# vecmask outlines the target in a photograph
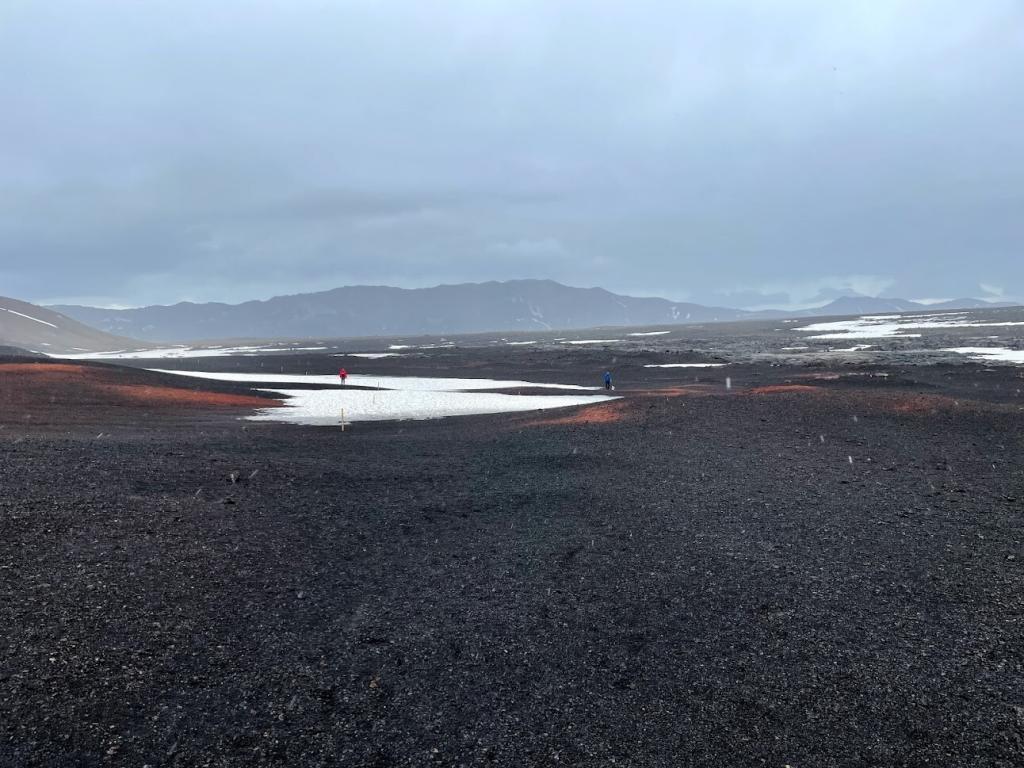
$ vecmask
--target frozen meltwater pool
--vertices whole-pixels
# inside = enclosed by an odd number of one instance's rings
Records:
[[[594,404],[618,398],[594,394],[552,395],[530,395],[483,392],[478,390],[540,388],[589,392],[599,388],[512,380],[383,376],[360,374],[348,375],[348,387],[340,385],[337,375],[314,375],[227,373],[152,369],[158,372],[207,379],[244,382],[259,385],[261,390],[284,396],[284,407],[262,409],[248,419],[315,425],[338,425],[343,421],[418,420],[457,416],[531,411]],[[298,383],[324,387],[319,389],[290,389],[285,385]],[[351,385],[379,388],[374,390],[354,389]]]

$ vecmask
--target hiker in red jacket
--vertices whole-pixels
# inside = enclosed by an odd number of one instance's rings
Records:
[[[345,368],[341,368],[338,373],[340,380],[341,386],[346,384],[348,374]]]

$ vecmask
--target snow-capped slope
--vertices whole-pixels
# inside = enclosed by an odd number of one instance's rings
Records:
[[[55,354],[109,350],[120,347],[132,342],[89,327],[71,318],[47,308],[0,296],[0,346],[15,347],[40,353]]]

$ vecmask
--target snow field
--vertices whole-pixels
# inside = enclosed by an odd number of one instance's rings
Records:
[[[336,375],[317,375],[230,373],[150,369],[157,372],[205,379],[243,382],[267,385],[297,383],[321,385],[323,389],[297,389],[260,387],[265,391],[285,396],[284,407],[262,409],[249,419],[260,421],[281,421],[289,423],[317,425],[336,425],[342,423],[342,411],[346,422],[440,418],[450,416],[530,411],[600,403],[617,398],[601,395],[523,395],[472,391],[488,389],[541,388],[590,392],[599,388],[510,380],[384,376],[350,374],[348,384],[378,388],[374,390],[351,389],[341,385]]]

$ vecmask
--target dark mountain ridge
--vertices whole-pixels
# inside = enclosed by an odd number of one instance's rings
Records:
[[[749,314],[741,311],[662,299],[621,296],[599,288],[571,288],[546,279],[437,286],[423,289],[406,289],[382,286],[351,286],[315,293],[291,295],[237,304],[185,302],[173,305],[114,310],[64,305],[59,310],[102,330],[152,341],[188,341],[231,338],[284,338],[378,336],[409,334],[452,334],[491,331],[517,331],[583,328],[605,325],[643,325],[741,319]]]
[[[820,308],[796,311],[752,311],[708,306],[653,297],[622,296],[600,288],[574,288],[548,280],[515,280],[503,282],[468,283],[410,290],[384,286],[348,286],[320,292],[279,296],[237,304],[184,302],[167,306],[159,305],[128,309],[107,309],[69,305],[52,308],[102,331],[152,342],[198,341],[231,338],[316,338],[583,329],[600,326],[641,326],[792,317],[801,317],[1009,306],[970,299],[935,304],[857,296],[840,298]]]

